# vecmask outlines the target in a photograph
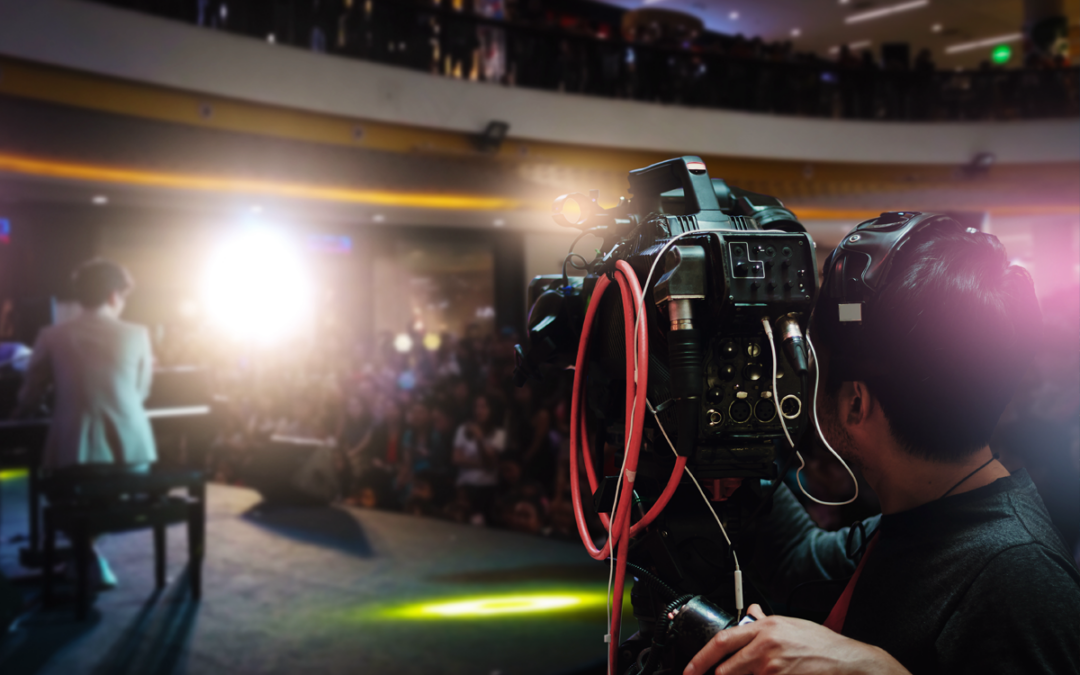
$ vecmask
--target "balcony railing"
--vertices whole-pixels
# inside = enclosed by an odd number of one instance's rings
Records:
[[[441,8],[413,0],[94,0],[274,43],[414,69],[450,77],[480,80],[511,86],[667,104],[808,117],[916,121],[1002,120],[1080,116],[1080,71],[1077,67],[943,71],[930,66],[882,70],[869,59],[849,59],[846,65],[791,52],[791,47],[710,35],[684,44],[645,43],[602,38],[589,31],[567,31],[538,21],[526,22],[496,19]]]

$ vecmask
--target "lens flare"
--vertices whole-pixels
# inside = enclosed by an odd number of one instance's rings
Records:
[[[251,228],[224,241],[210,259],[205,279],[203,304],[210,319],[233,337],[264,342],[272,342],[293,334],[309,324],[312,302],[310,280],[297,246],[280,233],[267,228]]]

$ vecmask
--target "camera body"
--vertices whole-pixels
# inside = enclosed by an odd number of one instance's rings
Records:
[[[631,198],[610,209],[599,208],[596,193],[566,195],[555,201],[555,221],[604,238],[596,259],[574,266],[587,272],[581,276],[553,275],[538,276],[529,286],[528,344],[518,347],[517,384],[574,363],[583,348],[588,371],[580,402],[595,457],[585,457],[600,475],[615,475],[626,444],[627,388],[635,380],[627,360],[626,301],[617,292],[595,297],[598,280],[632,269],[643,294],[638,320],[646,323],[648,363],[634,363],[634,368],[647,368],[647,399],[651,412],[645,419],[634,493],[643,511],[658,500],[678,457],[683,457],[729,533],[739,533],[751,515],[767,505],[769,482],[777,483],[777,459],[789,449],[782,422],[794,438],[805,425],[810,407],[805,362],[786,357],[762,324],[776,325],[776,341],[802,342],[817,290],[815,245],[793,213],[775,198],[748,192],[709,178],[703,161],[690,155],[629,172]],[[629,544],[629,561],[653,573],[678,594],[700,595],[719,606],[732,606],[730,550],[696,487],[683,481],[651,525]],[[669,599],[655,592],[653,585],[635,584],[632,599],[641,635],[648,638]],[[610,512],[617,478],[609,477],[600,484],[591,501],[599,513]],[[589,303],[597,303],[586,345],[581,340]],[[571,220],[567,212],[575,205],[581,214]]]

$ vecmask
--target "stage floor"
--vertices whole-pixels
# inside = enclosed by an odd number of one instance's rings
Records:
[[[255,673],[395,673],[543,674],[564,672],[603,658],[607,566],[590,560],[579,544],[389,513],[343,508],[269,507],[252,490],[211,484],[203,600],[195,604],[185,595],[186,535],[183,525],[169,529],[169,586],[154,595],[152,539],[150,530],[110,536],[99,544],[120,579],[120,588],[101,594],[89,621],[76,623],[71,605],[31,611],[0,642],[0,673],[19,674],[189,673],[196,675]],[[29,574],[16,563],[19,535],[26,535],[25,477],[3,479],[3,522],[0,528],[0,567],[10,579]],[[37,584],[27,580],[18,584],[27,596],[37,595]]]

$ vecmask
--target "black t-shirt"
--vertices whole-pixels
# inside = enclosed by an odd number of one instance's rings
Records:
[[[1026,472],[1022,471],[986,486],[902,512],[863,521],[867,533],[880,532],[853,592],[842,634],[884,649],[914,673],[1080,673],[1080,573],[1062,542]],[[762,523],[756,552],[757,572],[775,597],[783,597],[800,582],[850,577],[855,565],[844,552],[848,529],[828,533],[815,527],[789,490],[779,489],[773,511]]]

